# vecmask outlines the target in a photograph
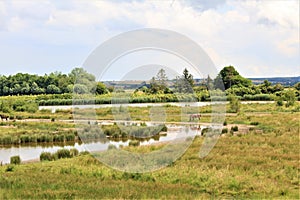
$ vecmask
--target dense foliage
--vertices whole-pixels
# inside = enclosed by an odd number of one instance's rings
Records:
[[[81,68],[75,68],[68,74],[63,74],[59,72],[55,72],[50,74],[46,74],[42,76],[37,75],[33,75],[26,73],[19,73],[15,75],[6,76],[0,75],[0,96],[15,95],[29,95],[48,94],[52,94],[73,93],[73,91],[80,94],[89,93],[104,94],[108,92],[107,88],[101,83],[97,83],[94,76]]]

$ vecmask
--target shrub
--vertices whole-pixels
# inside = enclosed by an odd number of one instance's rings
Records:
[[[12,165],[7,165],[6,169],[4,170],[7,172],[12,172],[14,170],[14,166]]]
[[[227,126],[227,122],[226,120],[223,122],[223,126]]]
[[[53,160],[53,156],[52,155],[50,152],[42,152],[40,155],[40,161],[49,161]]]
[[[222,130],[222,134],[228,133],[228,128],[223,128]]]
[[[283,106],[284,102],[283,104],[283,100],[280,96],[278,99],[277,97],[276,104],[278,106]]]
[[[145,127],[147,127],[147,124],[144,122],[143,121],[140,125],[140,126]]]
[[[163,125],[163,127],[161,129],[162,132],[167,132],[167,130],[168,130],[166,125]]]
[[[232,126],[231,129],[233,132],[238,131],[238,126]]]
[[[10,159],[10,164],[14,164],[17,165],[21,163],[21,161],[20,156],[12,156]]]
[[[70,150],[66,149],[61,149],[56,152],[57,156],[58,159],[65,158],[71,158]]]
[[[258,125],[260,123],[258,122],[251,122],[250,125]]]
[[[295,104],[296,98],[295,93],[294,91],[289,89],[290,90],[285,91],[284,94],[284,98],[286,101],[286,107],[293,106]]]
[[[132,140],[129,142],[129,146],[139,146],[140,145],[140,141],[136,140]]]
[[[212,132],[212,128],[204,128],[203,130],[202,128],[201,135],[205,136],[207,134],[205,133]]]

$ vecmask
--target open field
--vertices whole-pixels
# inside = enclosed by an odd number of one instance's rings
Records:
[[[219,139],[216,145],[207,157],[199,159],[199,149],[203,141],[203,137],[197,137],[184,155],[178,160],[166,168],[154,172],[142,174],[135,174],[116,171],[105,166],[89,155],[83,155],[73,158],[48,162],[24,164],[13,166],[9,165],[0,167],[0,199],[23,198],[63,198],[67,199],[82,198],[150,198],[175,199],[214,198],[274,198],[299,199],[299,118],[298,105],[288,108],[282,107],[278,108],[273,104],[265,105],[242,105],[240,114],[227,114],[226,119],[229,128],[232,124],[243,125],[255,124],[255,129],[251,129],[247,134],[226,134]],[[140,152],[149,152],[160,147],[141,146],[143,147],[123,147],[129,150]],[[169,114],[176,114],[179,110],[175,107],[167,107]],[[51,126],[62,126],[61,123],[65,126],[73,125],[55,121]],[[204,115],[200,122],[209,121],[210,115]],[[132,116],[138,116],[139,108],[134,108]],[[112,119],[109,114],[98,117],[102,119]],[[58,113],[47,113],[52,117],[60,118]],[[142,108],[146,113],[149,108]],[[201,109],[205,114],[205,109],[210,110],[206,108]],[[65,115],[61,119],[69,117]]]

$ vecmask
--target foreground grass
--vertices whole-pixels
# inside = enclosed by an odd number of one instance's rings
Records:
[[[237,121],[258,121],[264,133],[251,132],[245,135],[233,136],[229,134],[221,138],[208,156],[203,159],[198,157],[203,138],[196,138],[186,153],[178,160],[170,166],[156,172],[141,174],[134,174],[116,171],[105,166],[89,155],[83,155],[75,158],[41,163],[24,164],[19,166],[15,166],[12,172],[6,172],[7,166],[0,167],[0,199],[29,198],[39,199],[46,198],[60,199],[97,198],[147,198],[180,199],[209,198],[215,197],[220,198],[272,198],[299,199],[299,113],[275,113],[268,115],[251,115],[249,120],[249,115],[232,116],[227,120],[232,122]],[[152,147],[138,147],[136,151],[145,152],[150,151]]]

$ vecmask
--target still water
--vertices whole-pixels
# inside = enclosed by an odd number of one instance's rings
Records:
[[[0,146],[0,163],[4,164],[8,164],[10,161],[10,157],[13,156],[19,155],[22,161],[22,162],[33,161],[38,161],[39,157],[42,152],[49,152],[53,153],[60,149],[64,148],[68,149],[75,148],[80,152],[86,151],[93,152],[102,151],[107,150],[109,145],[112,144],[118,148],[121,146],[129,146],[130,139],[128,140],[123,140],[115,141],[111,140],[108,142],[99,141],[99,140],[95,141],[82,143],[83,142],[77,143],[70,143],[42,144],[11,146]],[[158,135],[152,138],[142,139],[140,141],[140,145],[151,145],[165,142],[169,142],[176,139],[184,139],[193,137],[200,134],[201,129],[208,127],[206,126],[201,126],[197,125],[191,126],[183,126],[170,125],[168,128],[168,132],[164,135]]]

